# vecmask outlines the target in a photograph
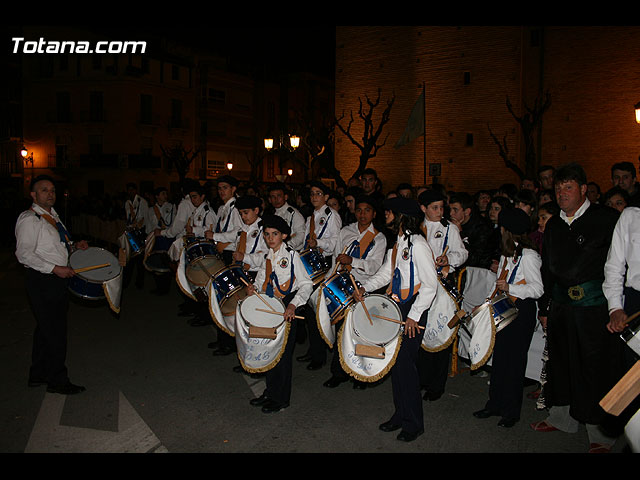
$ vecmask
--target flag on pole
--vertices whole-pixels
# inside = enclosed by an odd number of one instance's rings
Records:
[[[425,93],[424,88],[420,96],[415,103],[409,117],[407,126],[401,138],[395,143],[394,148],[398,148],[409,143],[418,137],[424,135],[425,123],[425,114],[424,109],[425,105],[424,103]]]

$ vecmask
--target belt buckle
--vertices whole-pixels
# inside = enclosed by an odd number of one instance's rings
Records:
[[[569,297],[573,300],[576,301],[583,299],[585,295],[584,289],[582,286],[579,285],[575,286],[569,287],[567,292]]]

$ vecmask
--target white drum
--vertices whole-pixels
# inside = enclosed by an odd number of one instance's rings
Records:
[[[386,295],[370,294],[363,299],[364,305],[358,301],[350,307],[338,336],[338,345],[341,364],[346,372],[358,380],[365,382],[374,382],[385,376],[390,370],[395,362],[401,344],[402,322],[402,315],[396,303]]]
[[[244,369],[250,373],[258,373],[265,372],[275,367],[280,360],[285,349],[291,324],[284,319],[285,306],[280,299],[261,294],[255,294],[246,297],[238,302],[235,318],[235,336],[239,361]]]
[[[471,370],[477,369],[485,365],[492,355],[495,341],[496,327],[490,306],[488,302],[479,307],[473,314],[466,326],[471,336],[469,343],[468,350],[469,359],[471,363]]]

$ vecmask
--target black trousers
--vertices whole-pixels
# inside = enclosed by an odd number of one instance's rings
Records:
[[[324,364],[326,361],[328,347],[321,335],[316,317],[316,313],[315,308],[310,307],[305,309],[305,325],[307,330],[309,343],[309,348],[308,352],[311,356],[311,362]],[[320,288],[319,284],[316,288]]]
[[[421,387],[428,392],[436,394],[444,392],[449,373],[449,368],[452,349],[454,345],[449,345],[448,347],[437,352],[428,352],[422,348],[419,349],[418,356],[418,369],[420,376]]]
[[[485,408],[504,417],[511,419],[520,419],[523,396],[524,382],[529,349],[537,321],[536,314],[536,304],[534,299],[517,299],[515,303],[518,310],[518,317],[497,334],[496,333],[492,360],[489,395]]]
[[[267,371],[265,375],[266,387],[264,394],[269,398],[279,403],[289,403],[290,401],[292,386],[292,373],[293,353],[296,341],[296,332],[298,319],[293,319],[290,324],[290,329],[289,333],[283,354],[276,366]],[[289,294],[282,299],[286,308],[295,295],[295,292]],[[296,315],[301,315],[309,308],[305,305],[296,308]]]
[[[424,329],[419,329],[413,338],[403,335],[400,349],[394,365],[391,370],[392,390],[395,410],[391,420],[394,424],[401,425],[402,429],[410,434],[423,430],[424,426],[423,408],[422,403],[420,380],[417,367],[418,352],[424,335]],[[407,316],[417,296],[415,296],[405,304],[398,304],[404,322]],[[425,326],[427,319],[426,311],[420,316],[419,325]]]
[[[43,274],[27,267],[25,280],[28,300],[36,321],[36,325],[33,336],[32,357],[29,378],[36,381],[45,381],[51,385],[63,385],[69,382],[66,364],[67,340],[67,314],[69,301],[68,284],[67,280],[58,277],[54,274]]]

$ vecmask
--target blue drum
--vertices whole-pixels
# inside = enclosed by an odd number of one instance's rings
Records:
[[[246,275],[241,265],[231,265],[218,271],[212,279],[217,301],[223,315],[227,316],[235,314],[237,303],[248,295],[246,284],[252,283]]]
[[[68,287],[71,292],[78,297],[89,300],[100,300],[106,298],[103,287],[103,284],[121,275],[122,268],[119,263],[117,258],[111,253],[104,249],[96,247],[90,247],[85,250],[77,250],[72,253],[69,258],[69,266],[75,270],[80,270],[99,265],[105,265],[103,267],[79,273],[69,279]]]
[[[186,265],[185,274],[190,283],[199,287],[204,287],[221,269],[225,267],[224,261],[218,252],[214,241],[202,238],[196,238],[187,241],[185,247]]]
[[[324,296],[328,312],[331,320],[338,318],[342,313],[354,303],[353,293],[354,287],[349,273],[342,272],[335,274],[325,281],[322,285]]]
[[[176,238],[169,238],[161,236],[153,236],[150,241],[154,243],[150,248],[150,252],[146,254],[143,263],[146,269],[151,272],[156,274],[169,273],[171,270],[171,260],[168,254],[169,249]]]
[[[322,253],[316,249],[308,249],[300,252],[300,257],[303,264],[315,286],[323,280],[327,272],[330,268],[329,264]]]
[[[131,258],[139,254],[144,252],[146,237],[146,235],[143,229],[132,228],[128,228],[125,232],[126,239],[131,249]]]
[[[502,292],[491,300],[491,310],[495,325],[496,325],[496,333],[500,331],[512,322],[518,315],[518,310],[514,303],[509,296]]]

